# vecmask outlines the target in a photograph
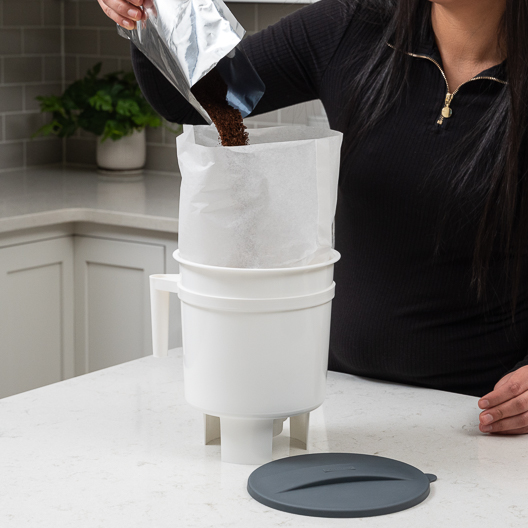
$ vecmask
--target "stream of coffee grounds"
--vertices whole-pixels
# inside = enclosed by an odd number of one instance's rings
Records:
[[[241,114],[239,110],[233,108],[226,102],[227,90],[227,86],[216,69],[213,69],[192,87],[191,91],[201,105],[207,112],[217,129],[223,146],[239,146],[248,145],[248,133]]]

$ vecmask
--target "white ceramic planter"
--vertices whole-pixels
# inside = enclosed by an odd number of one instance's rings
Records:
[[[137,174],[141,172],[146,160],[146,148],[145,129],[139,132],[135,131],[132,135],[124,137],[116,141],[108,139],[103,142],[99,139],[97,143],[96,160],[99,171],[104,174],[116,175],[123,174]]]

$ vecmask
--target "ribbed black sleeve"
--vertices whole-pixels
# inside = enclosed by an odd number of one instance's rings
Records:
[[[438,66],[431,60],[415,57],[411,61],[410,76],[400,101],[346,156],[342,155],[337,214],[335,222],[336,248],[343,256],[335,267],[336,296],[333,302],[329,368],[343,372],[479,396],[493,389],[496,382],[507,373],[528,364],[528,281],[522,281],[517,299],[517,311],[512,325],[510,286],[505,277],[505,262],[499,251],[493,253],[486,299],[480,302],[471,284],[473,249],[479,223],[479,203],[462,194],[454,196],[440,251],[436,251],[439,219],[443,217],[448,181],[442,174],[432,177],[435,169],[443,164],[445,175],[457,168],[450,165],[453,151],[474,130],[481,116],[505,89],[502,64],[481,73],[484,78],[463,84],[451,101],[452,116],[438,123],[447,88]],[[325,107],[331,127],[337,130],[358,70],[383,36],[382,22],[371,19],[359,0],[351,5],[345,0],[322,0],[291,15],[275,25],[242,41],[244,48],[265,83],[267,91],[253,114],[260,113],[319,98]],[[135,48],[132,53],[135,72],[143,92],[156,110],[170,121],[194,124],[204,123],[201,117]],[[419,52],[442,64],[432,34]]]

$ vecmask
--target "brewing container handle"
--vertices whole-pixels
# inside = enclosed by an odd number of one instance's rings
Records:
[[[150,281],[151,316],[153,355],[156,357],[166,357],[168,353],[169,325],[169,293],[178,293],[181,274],[156,274],[149,277]]]

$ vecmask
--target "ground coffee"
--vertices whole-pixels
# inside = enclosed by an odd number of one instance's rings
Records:
[[[248,133],[243,121],[240,111],[233,108],[226,102],[227,90],[227,86],[216,69],[213,69],[192,87],[191,91],[201,105],[207,112],[219,132],[220,139],[222,146],[240,146],[248,144]]]

